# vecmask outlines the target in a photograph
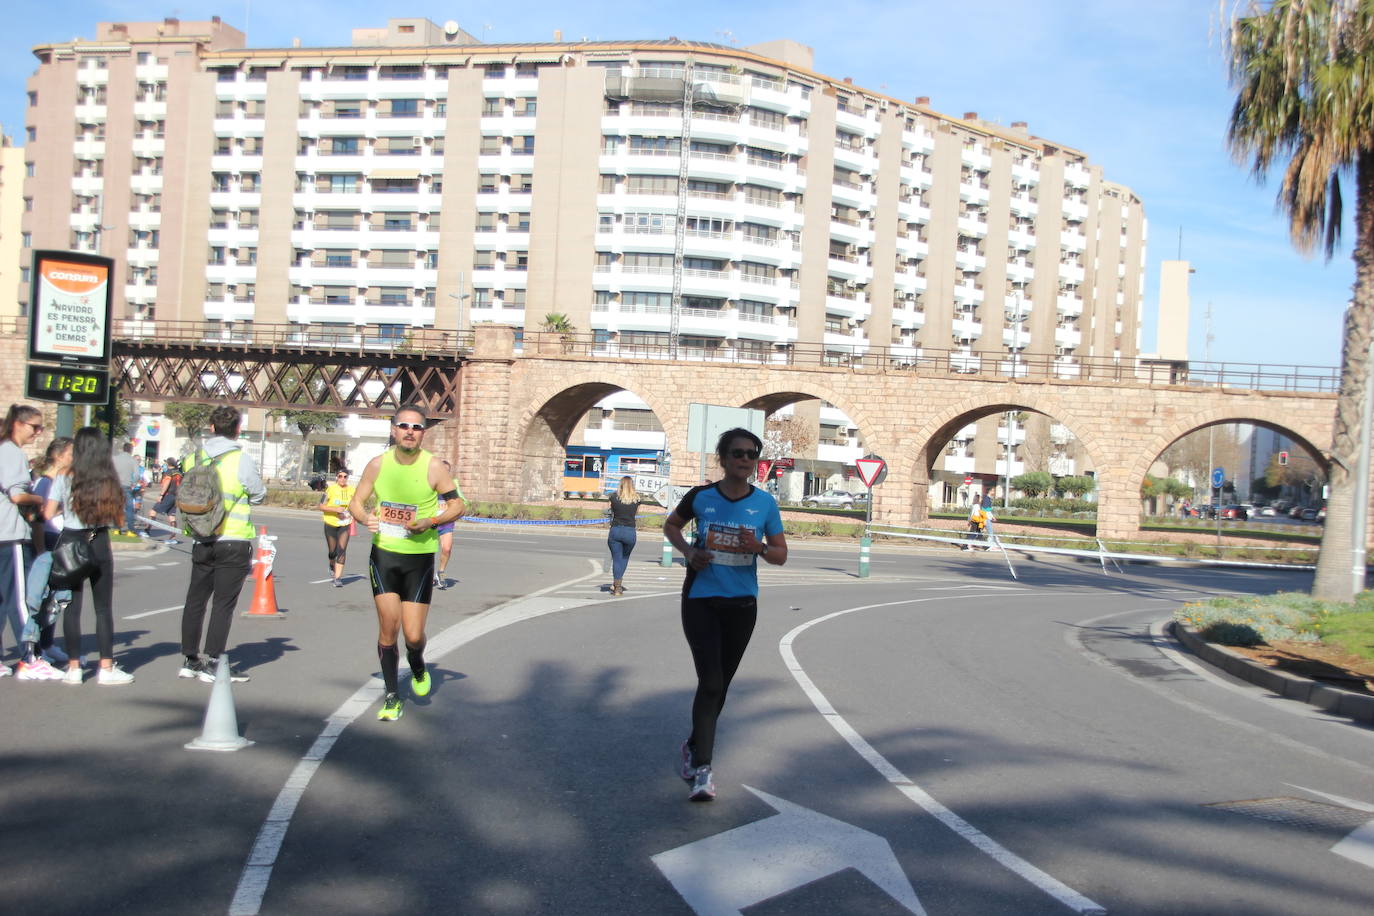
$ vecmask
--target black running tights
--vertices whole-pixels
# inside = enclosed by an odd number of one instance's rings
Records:
[[[682,600],[681,613],[683,629],[693,656],[698,682],[692,708],[692,734],[688,741],[693,749],[693,760],[698,765],[710,764],[712,757],[717,721],[724,705],[729,685],[739,666],[752,634],[757,619],[757,601],[753,596],[746,598],[687,598]]]

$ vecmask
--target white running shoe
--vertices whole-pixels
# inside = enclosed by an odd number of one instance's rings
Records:
[[[70,667],[65,670],[63,674],[63,683],[66,685],[81,685],[83,678],[83,670],[79,667]]]
[[[113,664],[109,667],[98,667],[97,684],[107,686],[118,686],[130,684],[135,680],[134,676],[125,671],[117,664]]]
[[[712,774],[712,769],[710,765],[703,765],[698,767],[695,773],[689,797],[690,801],[702,802],[715,800],[716,792]]]
[[[62,680],[64,675],[40,657],[36,657],[32,662],[22,661],[17,665],[16,679],[22,681],[39,681]]]

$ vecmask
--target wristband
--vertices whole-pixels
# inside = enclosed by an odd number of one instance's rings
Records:
[[[770,545],[765,542],[762,546],[761,550],[756,554],[760,557],[766,557]]]

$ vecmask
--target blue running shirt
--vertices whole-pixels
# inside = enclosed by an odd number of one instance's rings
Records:
[[[778,505],[770,494],[753,486],[747,496],[731,501],[719,491],[716,483],[690,489],[674,511],[685,520],[696,520],[696,532],[692,547],[711,551],[714,559],[703,571],[695,572],[689,568],[683,592],[685,598],[722,597],[752,597],[758,595],[757,572],[757,556],[738,547],[738,530],[745,527],[752,528],[758,541],[764,541],[766,536],[781,533],[783,528]]]

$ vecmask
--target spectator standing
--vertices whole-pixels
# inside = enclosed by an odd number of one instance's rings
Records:
[[[629,558],[637,542],[636,523],[637,510],[644,502],[635,488],[633,478],[627,475],[622,477],[616,491],[610,495],[610,510],[611,521],[608,536],[608,547],[611,553],[613,582],[610,591],[613,596],[624,595],[623,580]]]
[[[18,643],[22,638],[24,584],[33,558],[31,518],[43,500],[31,492],[31,477],[28,457],[23,450],[43,431],[42,415],[38,409],[25,404],[12,404],[0,425],[0,616],[0,636],[7,621]],[[13,674],[8,666],[0,664],[0,678]]]
[[[219,657],[225,651],[236,603],[252,564],[252,541],[256,533],[251,518],[251,506],[261,504],[267,492],[254,459],[241,448],[238,439],[242,415],[233,407],[219,406],[210,415],[209,422],[213,435],[187,459],[195,464],[214,464],[223,498],[224,518],[215,534],[203,538],[184,528],[184,533],[196,540],[191,552],[192,568],[182,615],[182,651],[185,658],[177,676],[213,684]],[[204,658],[200,657],[206,608],[210,605],[210,623],[204,634]],[[248,674],[232,669],[231,676],[235,681],[249,681]]]
[[[81,615],[86,581],[90,582],[95,615],[98,655],[97,684],[104,686],[120,686],[133,683],[134,677],[113,661],[113,560],[108,529],[120,525],[123,514],[123,492],[113,464],[107,440],[97,427],[82,427],[75,436],[71,475],[56,477],[48,499],[61,505],[64,524],[55,549],[71,540],[82,539],[87,541],[97,567],[85,580],[68,583],[72,590],[71,604],[63,615],[63,642],[69,658],[63,680],[65,684],[80,686],[83,678],[81,666]]]
[[[26,586],[26,600],[29,619],[26,624],[24,637],[26,662],[33,653],[32,643],[36,642],[42,660],[49,664],[48,673],[40,667],[20,670],[20,678],[64,680],[61,668],[66,668],[68,655],[54,644],[57,615],[71,603],[72,593],[69,589],[49,589],[54,547],[65,524],[61,503],[50,498],[52,488],[56,479],[70,476],[73,457],[73,438],[56,436],[49,444],[38,468],[39,474],[32,486],[33,493],[44,500],[41,516],[43,521],[41,536],[35,542],[36,557],[31,567]]]
[[[452,555],[456,519],[439,525],[436,529],[438,536],[438,549],[436,557],[436,567],[434,581],[434,587],[441,590],[448,589],[448,580],[446,576],[446,568]],[[452,466],[450,461],[446,459],[440,459],[446,469],[452,477]],[[443,513],[446,503],[445,499],[441,496],[438,501],[438,512]],[[462,499],[461,490],[458,494]]]
[[[132,534],[134,529],[136,493],[141,492],[143,483],[141,467],[132,454],[132,444],[126,441],[113,456],[113,465],[124,496],[124,507],[123,524],[120,534]]]

